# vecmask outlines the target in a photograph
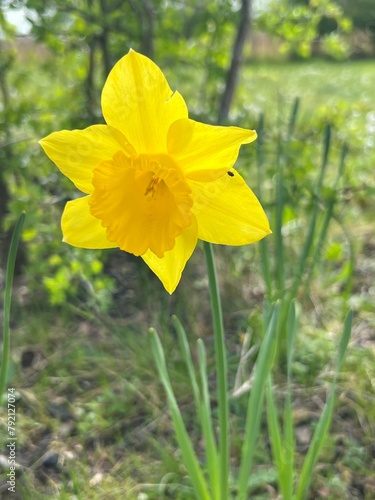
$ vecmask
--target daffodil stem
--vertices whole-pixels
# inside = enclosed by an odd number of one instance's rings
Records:
[[[213,249],[210,243],[204,242],[204,248],[207,266],[213,324],[216,368],[217,387],[217,391],[219,415],[219,442],[220,464],[220,491],[222,500],[226,500],[228,497],[229,456],[229,434],[228,429],[229,417],[227,387],[227,363],[221,303],[219,289],[215,267]]]

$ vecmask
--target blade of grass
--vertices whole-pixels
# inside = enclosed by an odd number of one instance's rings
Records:
[[[187,339],[186,333],[184,328],[179,320],[176,316],[172,316],[172,322],[176,330],[178,337],[180,348],[180,352],[182,353],[185,364],[187,368],[190,381],[193,391],[196,406],[198,411],[200,410],[201,402],[201,395],[200,390],[195,372],[195,368],[191,356],[190,348]]]
[[[288,325],[287,346],[287,380],[289,385],[291,381],[292,362],[293,360],[294,348],[297,327],[296,314],[296,306],[294,300],[290,304],[289,310],[287,327]]]
[[[287,329],[287,391],[284,408],[284,426],[282,434],[272,384],[271,375],[268,380],[266,392],[267,400],[267,420],[270,433],[270,439],[272,452],[278,475],[280,489],[284,499],[292,499],[293,492],[294,470],[294,457],[295,449],[291,397],[291,370],[295,336],[296,332],[296,320],[295,305],[292,301],[289,311]]]
[[[284,152],[282,146],[281,131],[278,139],[276,164],[277,168],[276,185],[276,204],[275,225],[276,269],[279,296],[282,297],[285,287],[285,267],[283,235],[282,233],[283,219],[285,205],[284,192],[284,165],[287,165],[289,159],[291,138],[295,127],[299,106],[299,98],[295,98],[288,122],[288,128]]]
[[[349,311],[345,320],[343,331],[339,347],[334,377],[326,404],[317,425],[307,454],[304,461],[300,476],[296,494],[296,500],[303,500],[306,495],[312,479],[314,468],[323,445],[332,419],[337,381],[344,359],[347,346],[350,339],[353,315],[352,311]]]
[[[206,353],[203,341],[200,338],[197,343],[198,349],[200,374],[202,389],[203,404],[202,413],[202,421],[204,425],[203,429],[205,438],[208,467],[211,483],[211,488],[214,499],[222,497],[220,490],[219,465],[219,456],[215,441],[212,417],[211,412],[210,400],[207,376],[207,368]]]
[[[324,177],[328,163],[328,156],[330,148],[331,128],[328,124],[325,131],[323,150],[323,156],[318,180],[315,187],[313,209],[311,214],[309,226],[306,238],[304,244],[297,266],[292,286],[289,295],[291,300],[296,297],[297,291],[301,283],[306,267],[307,259],[310,253],[313,243],[317,217],[318,213],[320,195]]]
[[[332,190],[332,193],[329,199],[326,207],[322,226],[318,236],[318,241],[315,248],[314,254],[314,258],[308,271],[308,275],[306,279],[305,288],[305,297],[309,292],[310,286],[314,270],[320,261],[329,225],[333,216],[333,210],[337,199],[336,196],[337,189],[339,182],[342,178],[344,171],[346,157],[348,149],[346,144],[344,144],[341,153],[338,171]]]
[[[276,209],[275,218],[275,253],[276,263],[275,261],[278,287],[278,292],[281,297],[285,287],[284,253],[282,229],[284,209],[284,178],[283,167],[281,159],[282,155],[281,140],[279,137],[278,142],[278,147],[276,163],[277,170],[276,181],[276,198],[275,211]]]
[[[258,139],[256,142],[257,146],[257,165],[258,169],[257,182],[257,194],[260,200],[262,196],[262,192],[263,178],[262,172],[264,161],[264,152],[263,148],[264,142],[264,115],[260,114],[258,125],[257,127]],[[259,243],[260,250],[262,271],[264,281],[266,285],[267,293],[267,297],[271,302],[273,296],[269,257],[267,238],[263,238]]]
[[[312,212],[310,218],[309,226],[302,250],[295,268],[294,276],[291,287],[281,305],[279,328],[278,332],[279,340],[279,353],[282,360],[285,355],[286,326],[288,313],[291,302],[296,296],[306,270],[307,265],[307,261],[313,246],[317,217],[318,217],[319,201],[324,177],[328,163],[328,156],[330,148],[331,130],[330,124],[326,126],[323,144],[323,152],[321,166],[318,179],[314,191],[314,199]]]
[[[0,374],[0,404],[2,401],[7,379],[10,348],[10,324],[9,326],[11,303],[11,297],[16,256],[22,230],[25,218],[25,212],[22,212],[18,220],[13,233],[7,260],[6,275],[4,294],[3,311],[3,341],[2,360]]]
[[[270,375],[267,381],[266,390],[267,414],[267,421],[273,459],[277,472],[279,485],[283,498],[291,498],[290,496],[286,496],[287,487],[286,483],[285,464],[285,455],[282,440],[281,431],[276,403],[275,402],[272,384],[272,377]]]
[[[278,317],[278,304],[276,304],[270,320],[258,355],[253,382],[249,398],[246,417],[244,441],[242,449],[241,460],[238,483],[238,500],[247,500],[247,496],[249,483],[248,482],[254,454],[255,450],[255,446],[259,433],[260,424],[263,407],[263,402],[266,383],[272,367],[276,349],[276,328]]]
[[[177,441],[180,447],[184,463],[188,472],[191,481],[195,490],[198,500],[210,500],[210,497],[203,473],[195,453],[176,400],[167,370],[163,349],[157,333],[154,329],[150,329],[149,334],[151,346],[156,363],[160,378],[166,392],[168,403],[172,418]]]
[[[296,97],[294,100],[290,117],[288,124],[288,129],[286,142],[287,148],[286,155],[286,159],[290,158],[289,157],[290,151],[290,145],[292,136],[294,132],[295,127],[298,113],[299,109],[300,101],[299,97]]]
[[[219,459],[214,436],[211,413],[210,402],[208,390],[206,364],[206,357],[204,345],[202,341],[198,339],[199,365],[202,390],[200,390],[197,379],[185,330],[177,317],[173,315],[172,320],[178,335],[180,347],[188,372],[190,381],[193,391],[196,406],[199,420],[204,437],[208,471],[209,473],[213,498],[219,498],[220,484],[218,473],[219,472],[218,463]]]
[[[292,390],[291,386],[292,366],[296,333],[297,327],[295,302],[292,301],[289,309],[287,327],[287,389],[284,410],[284,448],[285,470],[285,489],[284,498],[292,498],[295,472],[294,468],[295,446],[294,429],[292,403]]]
[[[347,301],[351,293],[353,282],[354,273],[356,265],[356,259],[355,246],[351,235],[344,222],[341,217],[335,216],[335,213],[333,216],[334,219],[340,227],[346,239],[348,247],[349,252],[349,256],[347,260],[347,277],[345,285],[341,293],[345,304]]]

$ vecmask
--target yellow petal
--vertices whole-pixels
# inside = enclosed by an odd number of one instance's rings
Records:
[[[107,229],[107,239],[114,242],[123,250],[138,256],[143,254],[149,249],[161,259],[165,251],[171,250],[174,246],[176,237],[181,234],[184,228],[191,224],[190,208],[192,204],[190,189],[175,166],[170,161],[166,166],[162,166],[163,161],[167,160],[162,156],[129,158],[121,151],[111,160],[103,162],[94,170],[93,182],[95,189],[89,202],[91,213],[100,220]]]
[[[114,67],[110,73],[104,86],[102,94],[102,111],[107,124],[121,131],[135,148],[139,154],[165,153],[167,145],[167,135],[169,127],[174,121],[188,116],[186,105],[181,95],[177,92],[173,93],[159,67],[146,57],[131,50]]]
[[[177,237],[175,247],[171,250],[165,253],[163,258],[159,258],[149,250],[142,257],[146,263],[162,282],[166,290],[171,294],[174,292],[180,280],[184,268],[187,261],[191,256],[197,243],[197,224],[195,219],[193,216],[193,222],[181,235]]]
[[[203,181],[210,182],[224,175],[228,169],[232,167],[238,156],[240,146],[251,142],[255,140],[257,136],[255,131],[243,129],[236,127],[225,127],[209,125],[198,122],[188,119],[181,119],[172,124],[169,130],[168,139],[168,151],[182,170],[187,178],[198,181]]]
[[[192,210],[198,221],[198,238],[215,244],[236,245],[250,244],[259,240],[271,233],[268,220],[258,200],[241,176],[233,168],[230,173],[211,183],[205,183],[192,181],[188,182],[192,190],[194,203]]]
[[[53,161],[63,174],[69,178],[81,192],[90,194],[93,190],[92,182],[92,171],[94,167],[102,161],[113,157],[121,148],[111,132],[109,127],[105,125],[94,125],[83,130],[79,130],[54,132],[40,141],[42,147],[49,158]]]
[[[113,248],[117,246],[116,244],[108,241],[106,235],[106,229],[101,225],[101,221],[93,216],[90,212],[88,203],[90,195],[68,202],[65,207],[62,218],[63,241],[73,246],[82,248],[95,249]]]

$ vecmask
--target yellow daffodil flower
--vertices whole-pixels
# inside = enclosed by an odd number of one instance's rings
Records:
[[[85,196],[67,203],[62,218],[63,241],[80,248],[99,249],[117,247],[142,258],[159,278],[169,293],[174,291],[181,277],[182,272],[199,239],[217,244],[242,245],[256,242],[270,233],[268,220],[258,200],[239,174],[232,168],[237,158],[240,146],[256,140],[256,132],[235,127],[212,126],[189,119],[186,105],[179,92],[172,92],[160,68],[146,57],[131,50],[112,69],[103,88],[101,103],[106,125],[94,125],[82,130],[54,132],[40,141],[45,153]]]

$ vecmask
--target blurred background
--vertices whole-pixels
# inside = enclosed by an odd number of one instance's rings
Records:
[[[194,0],[0,0],[0,282],[3,289],[5,264],[12,229],[23,209],[27,214],[17,262],[12,309],[12,348],[9,384],[17,389],[18,456],[19,460],[18,495],[22,498],[188,498],[175,486],[185,481],[185,472],[171,437],[171,425],[147,340],[148,327],[157,327],[169,357],[172,375],[192,436],[196,431],[190,407],[191,396],[169,317],[176,313],[184,323],[193,342],[200,336],[212,350],[210,310],[203,252],[199,245],[188,264],[176,293],[170,296],[141,260],[118,250],[94,251],[76,249],[61,242],[60,218],[66,202],[80,195],[42,152],[37,141],[52,132],[103,123],[99,95],[111,67],[132,48],[150,57],[161,67],[171,86],[185,97],[191,117],[204,122],[230,124],[258,130],[259,141],[242,148],[237,167],[263,204],[275,233],[267,239],[267,247],[216,248],[227,337],[231,384],[234,388],[244,333],[248,333],[255,350],[261,340],[262,312],[266,301],[279,299],[293,286],[296,267],[313,216],[316,229],[295,293],[301,312],[295,363],[293,367],[297,445],[301,457],[306,451],[313,428],[324,401],[343,318],[348,308],[356,310],[352,339],[340,383],[340,395],[331,434],[319,465],[311,498],[375,498],[375,415],[374,394],[375,372],[375,259],[374,213],[375,121],[375,0],[222,0],[201,2]],[[265,432],[257,454],[253,498],[277,498],[275,475]],[[233,397],[233,464],[238,458],[243,400]],[[285,378],[281,360],[274,380],[282,395]],[[156,494],[148,485],[159,484],[164,477],[165,487]],[[0,459],[0,473],[6,471]]]

